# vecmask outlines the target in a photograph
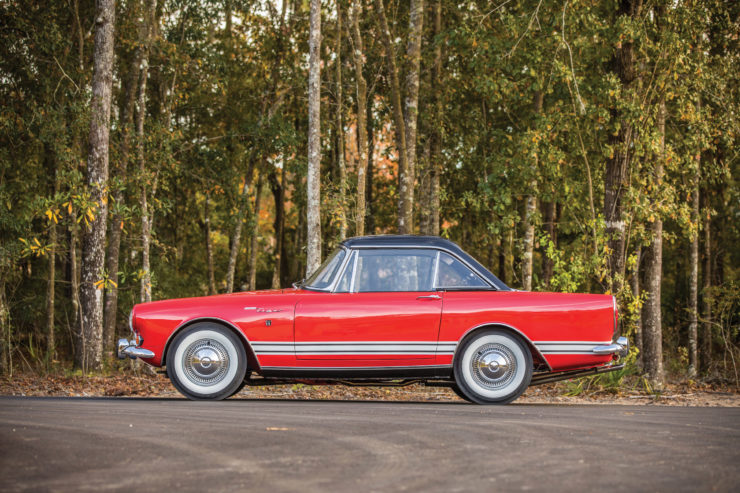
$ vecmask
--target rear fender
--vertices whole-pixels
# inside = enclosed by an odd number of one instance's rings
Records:
[[[519,337],[529,347],[535,368],[541,367],[547,369],[548,372],[553,370],[541,352],[531,340],[520,330],[508,324],[500,322],[488,322],[483,324],[478,325],[467,330],[460,339],[454,353],[453,360],[457,357],[457,351],[466,339],[479,331],[489,329],[497,329],[507,331]]]

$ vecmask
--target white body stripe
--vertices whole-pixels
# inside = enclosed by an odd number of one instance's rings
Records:
[[[293,343],[289,342],[279,342],[262,341],[250,343],[257,354],[286,355],[294,354],[307,355],[333,355],[337,354],[348,355],[391,354],[434,355],[440,353],[452,354],[457,344],[455,341],[446,342],[404,341],[354,341],[350,342],[328,341],[300,342]]]
[[[419,341],[304,341],[298,342],[266,341],[250,342],[256,354],[261,355],[369,355],[379,354],[418,355],[454,354],[458,345],[458,341],[441,341],[437,342]],[[535,345],[542,354],[593,354],[593,347],[611,344],[611,341],[534,341]]]
[[[593,354],[593,348],[597,346],[611,344],[611,341],[603,342],[605,341],[535,341],[534,343],[543,355],[546,354]]]

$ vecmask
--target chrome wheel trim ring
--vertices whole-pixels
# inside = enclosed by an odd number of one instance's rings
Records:
[[[215,394],[222,391],[232,384],[236,375],[239,364],[239,354],[232,340],[219,331],[205,329],[207,330],[199,330],[188,335],[178,344],[174,358],[175,366],[174,370],[181,385],[191,392],[204,395]],[[204,361],[204,357],[209,359]]]
[[[521,347],[511,337],[501,334],[488,334],[475,339],[464,351],[461,364],[462,376],[467,386],[476,394],[483,398],[492,399],[499,399],[504,398],[513,393],[522,383],[525,377],[526,357]],[[489,368],[494,357],[499,363],[499,368],[490,368],[487,378],[480,368],[474,372],[474,362],[485,362]],[[509,369],[502,371],[500,361],[508,359]]]
[[[497,390],[508,385],[515,376],[517,369],[516,359],[510,349],[506,346],[496,343],[489,343],[478,347],[471,359],[471,373],[476,382],[481,386],[490,390]]]
[[[218,341],[211,339],[200,339],[192,343],[185,351],[182,363],[184,371],[188,379],[192,382],[199,385],[210,386],[218,384],[227,374],[230,364],[230,359],[226,348]]]

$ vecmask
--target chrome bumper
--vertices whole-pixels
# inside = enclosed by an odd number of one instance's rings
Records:
[[[629,351],[629,340],[623,336],[618,338],[616,342],[608,345],[598,346],[594,347],[592,351],[595,354],[600,355],[617,354],[622,357],[626,356]]]
[[[123,338],[118,340],[117,349],[117,355],[119,359],[124,359],[128,357],[132,359],[141,358],[152,358],[156,355],[152,351],[138,347],[136,341]]]

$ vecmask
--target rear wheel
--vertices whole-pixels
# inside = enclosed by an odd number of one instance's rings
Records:
[[[473,402],[466,394],[462,392],[462,391],[457,384],[454,384],[450,387],[456,395],[462,399],[468,402]]]
[[[491,329],[475,333],[464,341],[455,359],[454,368],[455,379],[459,390],[471,401],[481,404],[506,404],[518,398],[526,389],[531,381],[533,364],[531,352],[518,336],[502,330]]]
[[[244,346],[235,334],[221,325],[211,322],[201,322],[188,327],[175,337],[166,357],[167,373],[176,389],[191,400],[221,400],[233,395],[244,381],[247,364]]]

